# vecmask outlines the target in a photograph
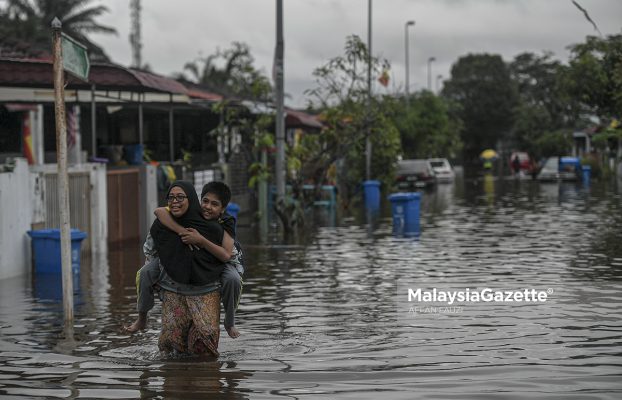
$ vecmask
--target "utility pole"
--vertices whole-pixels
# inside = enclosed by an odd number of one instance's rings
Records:
[[[371,95],[372,87],[371,80],[372,68],[371,64],[372,58],[372,0],[368,0],[368,71],[367,82],[368,86],[367,105],[367,113],[366,118],[367,122],[366,143],[366,180],[370,181],[371,177],[372,144],[371,141],[371,122],[370,118],[371,106]]]
[[[63,302],[65,326],[73,326],[74,315],[73,304],[73,276],[71,256],[71,248],[69,202],[69,191],[67,161],[67,135],[65,105],[63,60],[61,38],[61,30],[62,24],[57,17],[51,22],[53,41],[53,71],[54,93],[55,113],[58,175],[58,196],[60,216],[60,232]]]
[[[285,134],[284,119],[284,86],[283,82],[284,74],[284,50],[283,27],[283,4],[282,0],[276,0],[276,39],[275,64],[275,92],[276,114],[276,149],[277,149],[275,166],[276,182],[277,205],[279,207],[285,196],[285,157],[284,138]]]
[[[142,66],[141,49],[142,51],[141,34],[141,7],[140,0],[131,0],[130,6],[131,12],[131,31],[129,36],[129,40],[131,45],[132,51],[132,64],[134,68],[140,69]]]

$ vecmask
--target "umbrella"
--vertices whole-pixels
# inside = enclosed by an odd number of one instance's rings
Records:
[[[488,160],[495,159],[499,156],[498,155],[495,150],[491,149],[486,149],[480,154],[480,158]]]

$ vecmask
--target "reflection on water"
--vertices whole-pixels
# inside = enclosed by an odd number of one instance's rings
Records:
[[[329,209],[317,209],[317,225],[304,231],[295,243],[256,239],[255,231],[240,229],[247,262],[244,293],[237,321],[243,336],[235,340],[222,333],[218,361],[163,358],[157,351],[160,304],[150,315],[149,330],[131,337],[119,329],[136,317],[134,277],[142,261],[138,242],[94,260],[82,260],[73,342],[62,330],[62,304],[43,293],[40,281],[25,277],[0,281],[0,397],[23,398],[327,398],[369,398],[371,392],[387,398],[605,398],[616,399],[621,396],[622,280],[622,201],[616,187],[496,179],[489,175],[428,190],[422,196],[421,236],[415,239],[393,238],[388,204],[381,215],[370,219],[362,211],[346,216]],[[472,304],[457,314],[419,313],[410,322],[396,309],[396,279],[411,279],[426,287],[438,286],[554,289],[547,305]]]

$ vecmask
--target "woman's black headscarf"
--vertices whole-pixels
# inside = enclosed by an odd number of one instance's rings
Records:
[[[150,232],[155,244],[162,265],[169,276],[175,281],[182,284],[203,285],[218,280],[224,267],[223,263],[210,253],[203,249],[191,251],[181,240],[178,234],[165,227],[157,218],[152,225]],[[216,221],[208,221],[203,218],[200,203],[194,187],[189,181],[176,181],[168,188],[167,197],[173,187],[180,187],[185,193],[189,202],[189,206],[187,212],[179,218],[172,217],[181,226],[194,228],[204,237],[218,245],[222,245],[223,227]]]

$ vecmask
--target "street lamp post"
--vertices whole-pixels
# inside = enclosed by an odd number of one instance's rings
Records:
[[[428,60],[428,90],[431,91],[432,91],[431,74],[431,63],[435,61],[436,61],[435,57],[429,57]]]
[[[408,27],[416,25],[414,20],[410,20],[405,23],[405,93],[406,101],[408,101],[409,91],[409,44]]]
[[[443,75],[439,74],[438,76],[437,74],[436,81],[436,86],[435,90],[438,95],[439,92],[439,80],[440,82],[443,78]]]

